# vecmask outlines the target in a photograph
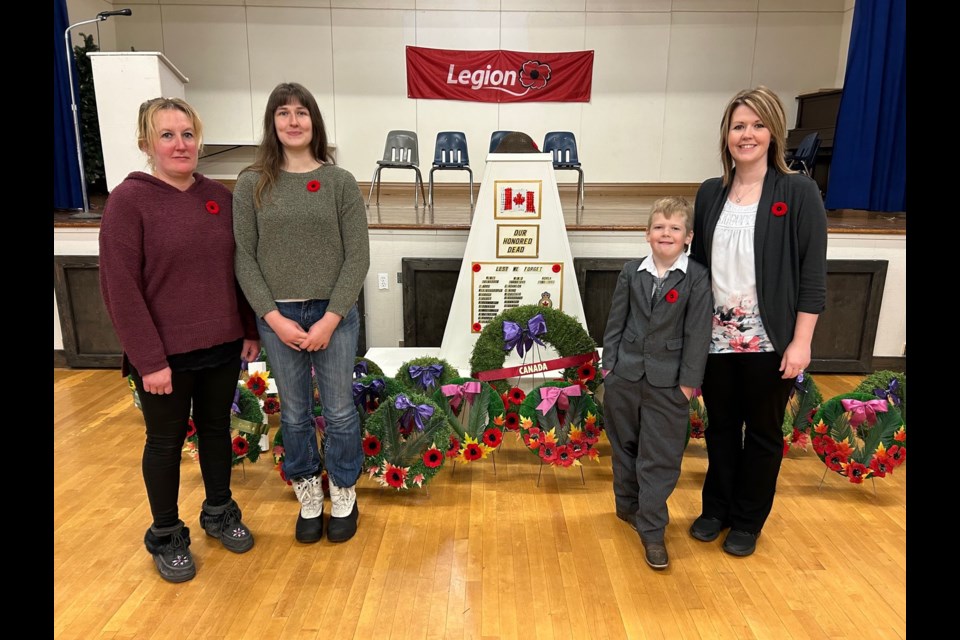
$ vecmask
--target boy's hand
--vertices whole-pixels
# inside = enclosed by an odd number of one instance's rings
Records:
[[[686,397],[688,401],[692,398],[695,388],[686,386],[680,385],[681,390]]]

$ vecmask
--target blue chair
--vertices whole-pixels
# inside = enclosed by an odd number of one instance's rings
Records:
[[[804,137],[799,144],[796,150],[792,153],[787,153],[785,157],[788,166],[792,169],[797,169],[802,173],[812,178],[813,168],[815,164],[816,158],[821,142],[820,137],[818,132],[812,132]]]
[[[511,131],[494,131],[491,135],[488,153],[493,153],[496,149],[499,144],[502,140],[507,134],[511,133]]]
[[[377,200],[375,204],[379,205],[380,185],[380,175],[383,168],[412,169],[415,173],[414,207],[418,207],[417,192],[418,185],[425,207],[427,202],[421,174],[419,169],[418,138],[416,132],[404,130],[391,130],[387,135],[382,160],[377,161],[377,166],[370,184],[370,192],[366,204],[369,206],[375,184],[377,191]]]
[[[568,131],[554,131],[546,134],[542,148],[543,153],[551,153],[554,170],[575,170],[579,173],[578,186],[578,197],[577,204],[578,208],[583,208],[584,192],[584,183],[583,172],[578,157],[576,141],[573,133]]]
[[[473,177],[472,170],[469,166],[469,159],[466,136],[463,132],[455,131],[444,131],[437,134],[434,159],[429,176],[429,203],[432,208],[434,201],[433,195],[434,187],[434,172],[438,170],[465,170],[469,173],[470,195],[470,205],[472,210],[474,204],[473,191]]]

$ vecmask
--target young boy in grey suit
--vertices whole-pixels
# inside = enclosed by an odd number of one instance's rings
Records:
[[[605,427],[612,446],[613,478],[617,516],[637,530],[644,546],[646,563],[656,570],[667,568],[669,559],[663,538],[669,520],[667,502],[678,481],[686,438],[689,399],[702,381],[711,339],[712,295],[708,269],[688,258],[685,251],[692,240],[692,208],[683,197],[665,197],[654,202],[646,236],[652,252],[648,257],[626,263],[618,278],[606,326],[603,349]]]

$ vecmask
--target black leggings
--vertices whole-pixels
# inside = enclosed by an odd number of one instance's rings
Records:
[[[230,435],[230,411],[239,375],[239,362],[203,369],[172,373],[173,394],[159,395],[145,392],[140,374],[131,367],[131,373],[141,401],[146,429],[146,439],[142,461],[142,471],[155,527],[168,527],[179,521],[178,498],[182,449],[187,432],[192,403],[194,424],[197,430],[199,462],[208,504],[215,506],[226,504],[231,498],[230,483],[232,460],[232,447]]]
[[[761,530],[772,508],[783,452],[783,435],[781,426],[793,379],[782,379],[778,368],[782,357],[774,352],[709,354],[701,390],[709,419],[705,435],[709,463],[702,492],[704,516],[721,519],[735,529],[756,533]]]

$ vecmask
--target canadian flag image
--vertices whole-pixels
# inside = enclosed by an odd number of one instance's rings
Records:
[[[525,190],[521,189],[516,191],[511,187],[504,187],[501,193],[500,200],[500,211],[521,211],[531,213],[536,213],[535,191],[529,190]]]

